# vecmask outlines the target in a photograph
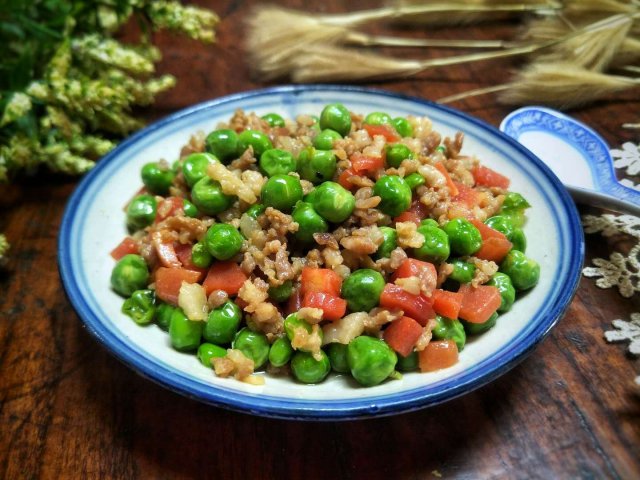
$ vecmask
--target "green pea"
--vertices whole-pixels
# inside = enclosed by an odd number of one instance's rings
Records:
[[[336,171],[337,159],[331,150],[319,150],[310,146],[303,149],[300,153],[298,159],[298,168],[302,178],[316,184],[332,179]]]
[[[227,353],[226,349],[214,344],[204,342],[198,348],[197,352],[197,356],[202,365],[209,368],[212,368],[212,358],[218,358],[225,357]]]
[[[236,197],[224,193],[219,182],[209,177],[202,177],[193,187],[191,194],[193,202],[199,210],[208,215],[216,215],[223,212],[232,206]]]
[[[446,147],[442,145],[440,145],[435,148],[435,151],[437,151],[443,154],[446,154]]]
[[[300,241],[308,244],[314,241],[313,233],[323,233],[328,231],[329,227],[326,221],[318,214],[310,203],[300,201],[295,204],[292,214],[292,218],[299,226],[298,230],[295,233],[295,238]]]
[[[240,156],[250,147],[252,147],[254,157],[258,158],[267,150],[273,148],[273,144],[267,135],[262,132],[254,130],[246,130],[238,135],[238,146],[237,155]]]
[[[397,361],[397,357],[394,351],[382,340],[367,336],[359,336],[350,342],[347,349],[347,358],[352,376],[363,386],[373,386],[379,384],[387,378],[393,373]]]
[[[203,335],[204,339],[208,342],[219,345],[225,345],[231,343],[239,329],[240,324],[242,320],[242,311],[233,301],[227,300],[226,302],[210,311],[204,326]]]
[[[386,158],[386,162],[388,167],[398,168],[404,160],[412,157],[412,151],[406,145],[399,143],[394,144],[385,146]],[[423,176],[417,174],[421,177]],[[423,181],[424,184],[424,178]]]
[[[291,360],[291,370],[294,377],[299,381],[306,384],[314,384],[322,382],[327,376],[331,369],[330,361],[325,353],[321,349],[320,354],[320,360],[316,360],[312,354],[300,351],[295,352]]]
[[[401,117],[397,117],[392,120],[392,124],[398,133],[402,137],[413,137],[413,128],[410,122],[405,118]]]
[[[515,217],[511,215],[501,214],[488,218],[485,222],[486,225],[504,234],[508,240],[512,242],[514,249],[524,252],[526,248],[526,238],[522,229],[515,225]]]
[[[245,212],[245,214],[254,219],[257,220],[258,217],[263,214],[267,207],[262,204],[252,204]]]
[[[276,113],[268,113],[260,117],[264,120],[272,127],[284,127],[285,123],[284,118],[280,115]]]
[[[375,253],[374,258],[376,259],[385,258],[389,258],[392,252],[397,246],[397,233],[395,229],[385,226],[379,227],[379,229],[383,236],[383,241],[380,245]]]
[[[243,237],[237,229],[231,225],[227,224],[213,224],[207,231],[205,235],[204,242],[207,249],[212,256],[219,260],[227,260],[239,253],[243,244]]]
[[[191,263],[197,267],[202,268],[208,268],[211,264],[213,260],[212,256],[207,249],[203,242],[198,242],[193,245],[191,252]]]
[[[168,166],[157,162],[152,162],[144,165],[141,170],[141,177],[143,182],[147,189],[153,193],[160,195],[168,194],[169,188],[172,184],[175,174]]]
[[[172,315],[169,330],[169,335],[171,344],[176,350],[185,351],[195,350],[200,344],[204,322],[200,321],[193,321],[189,320],[181,309],[176,308]]]
[[[437,264],[446,260],[450,254],[449,238],[445,232],[437,226],[433,226],[432,222],[417,227],[417,232],[423,236],[425,240],[422,246],[412,250],[413,257],[419,260],[426,261]]]
[[[326,220],[333,223],[340,223],[346,220],[352,213],[355,207],[355,197],[347,190],[337,183],[327,181],[318,186],[312,193],[312,197],[309,203],[312,203],[314,210],[322,216]]]
[[[509,276],[500,272],[496,272],[492,277],[487,284],[488,285],[497,287],[501,295],[501,304],[497,311],[501,313],[509,311],[514,303],[516,294],[511,280]]]
[[[277,286],[269,287],[268,292],[269,298],[278,303],[281,303],[287,301],[293,293],[293,283],[290,279]]]
[[[186,199],[183,199],[183,207],[184,213],[187,217],[194,218],[198,217],[199,213],[198,209],[197,208],[193,203]]]
[[[270,347],[268,359],[270,363],[275,367],[281,367],[287,364],[290,360],[294,352],[289,339],[285,336],[277,338]]]
[[[404,177],[406,183],[408,184],[412,191],[416,189],[418,187],[425,184],[426,182],[423,176],[416,172],[413,173]]]
[[[463,350],[466,340],[465,330],[461,322],[457,319],[452,319],[438,315],[436,315],[436,325],[432,331],[434,338],[441,340],[449,339],[454,340],[459,351]]]
[[[130,297],[124,301],[121,311],[134,320],[134,322],[140,325],[145,325],[151,323],[154,318],[156,310],[155,303],[155,293],[153,290],[145,289],[143,290],[135,290]]]
[[[294,313],[287,316],[284,321],[284,329],[288,339],[292,342],[295,337],[297,329],[302,328],[309,334],[315,335],[317,334],[321,343],[324,335],[322,329],[315,330],[316,334],[313,333],[315,329],[309,324],[305,321],[299,318],[296,313]],[[307,347],[300,347],[299,350],[304,351],[308,351]]]
[[[145,261],[141,256],[134,254],[127,254],[119,260],[112,271],[110,282],[113,289],[119,294],[125,297],[129,297],[137,290],[142,290],[147,286],[149,279],[149,272],[148,267]]]
[[[254,370],[261,368],[266,362],[268,358],[270,346],[266,336],[262,333],[258,332],[254,332],[246,327],[238,331],[233,341],[233,348],[242,351],[243,354],[254,361]]]
[[[165,303],[161,303],[157,306],[156,311],[155,320],[157,325],[163,330],[168,332],[170,326],[171,318],[176,307]]]
[[[530,289],[536,285],[539,279],[540,271],[540,266],[536,261],[525,256],[525,254],[516,250],[511,250],[500,265],[500,271],[509,276],[515,289],[519,291]]]
[[[285,175],[296,170],[297,163],[293,156],[290,152],[283,150],[274,148],[265,151],[260,157],[259,164],[260,169],[269,177],[280,174]]]
[[[320,117],[319,125],[322,130],[327,129],[331,129],[338,132],[340,135],[344,136],[348,135],[351,129],[351,117],[347,108],[343,105],[339,103],[327,104],[322,111]]]
[[[408,184],[400,177],[396,175],[386,175],[379,178],[375,183],[373,191],[374,195],[381,197],[381,201],[377,208],[391,217],[395,217],[408,209],[411,203],[412,193]]]
[[[305,329],[307,333],[312,333],[312,326],[303,320],[298,317],[296,313],[292,313],[285,318],[284,323],[284,329],[287,336],[290,341],[293,341],[295,334],[295,330],[301,327]]]
[[[152,224],[155,220],[157,208],[157,203],[155,197],[151,195],[143,194],[135,197],[128,205],[126,215],[127,226],[131,232],[142,229]]]
[[[512,243],[513,247],[512,248],[519,251],[525,253],[527,245],[527,241],[524,232],[521,228],[515,227],[513,233],[509,239]]]
[[[261,195],[261,200],[264,205],[268,207],[272,207],[285,213],[289,213],[298,201],[302,200],[303,196],[303,190],[299,179],[293,176],[285,175],[274,175],[266,181],[262,188]]]
[[[452,252],[462,256],[467,255],[471,255],[480,249],[482,245],[482,238],[478,229],[470,222],[463,218],[456,218],[446,223],[443,228],[449,239],[450,248]]]
[[[419,365],[418,352],[414,351],[409,354],[409,355],[405,357],[397,353],[398,360],[396,366],[399,371],[408,372],[417,370]]]
[[[365,124],[374,125],[388,125],[392,123],[392,119],[387,113],[381,112],[371,112],[365,117],[364,122]]]
[[[523,210],[530,207],[529,203],[520,193],[514,192],[507,192],[500,211],[504,212],[512,210]]]
[[[214,163],[219,162],[218,158],[210,153],[192,153],[183,160],[182,167],[183,176],[188,186],[191,188],[201,179],[207,177],[207,169],[209,165]]]
[[[384,277],[378,272],[372,269],[360,269],[355,271],[344,280],[341,292],[341,297],[346,300],[349,308],[353,312],[361,311],[368,312],[379,304],[380,297],[385,285]]]
[[[320,150],[331,150],[335,141],[343,138],[341,134],[331,129],[325,129],[320,132],[313,140],[313,146]]]
[[[464,328],[467,335],[477,335],[485,332],[495,326],[498,317],[498,313],[496,311],[489,319],[483,323],[475,323],[469,322],[462,320],[460,321]]]
[[[449,278],[458,282],[462,284],[465,283],[470,283],[473,279],[475,274],[476,268],[474,264],[465,261],[461,259],[454,259],[448,263],[452,264],[453,270],[449,276]]]
[[[226,163],[238,156],[238,135],[233,129],[220,129],[209,133],[205,141],[206,151],[214,155],[222,161]]]
[[[421,220],[420,225],[421,226],[427,226],[432,227],[439,228],[439,224],[436,220],[429,218],[428,218]]]
[[[331,343],[325,347],[326,352],[333,370],[339,373],[346,373],[350,372],[350,370],[347,359],[347,350],[348,346],[346,344],[338,343]]]

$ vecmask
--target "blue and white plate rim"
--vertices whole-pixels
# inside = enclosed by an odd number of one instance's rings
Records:
[[[417,97],[372,88],[336,85],[291,85],[261,89],[234,94],[198,104],[179,111],[152,124],[128,138],[102,159],[82,180],[70,198],[64,213],[59,235],[58,256],[61,279],[69,299],[91,334],[119,359],[143,376],[184,395],[204,402],[242,412],[288,419],[323,420],[349,419],[392,414],[409,411],[441,403],[481,387],[515,366],[546,336],[568,307],[577,288],[584,255],[583,234],[575,205],[562,185],[548,167],[523,146],[494,127],[464,113]],[[346,94],[382,97],[400,100],[439,111],[446,115],[470,123],[519,151],[552,187],[570,222],[562,231],[566,245],[572,252],[565,269],[567,280],[555,290],[553,301],[543,306],[525,328],[508,347],[463,373],[428,386],[386,395],[344,400],[310,400],[253,394],[195,382],[180,371],[167,364],[154,361],[131,347],[124,338],[108,328],[101,320],[95,301],[84,297],[78,284],[78,267],[73,246],[79,241],[82,230],[79,209],[93,184],[121,154],[152,133],[193,115],[251,99],[273,97],[294,102],[297,95],[306,93],[321,94],[330,101],[331,94]]]

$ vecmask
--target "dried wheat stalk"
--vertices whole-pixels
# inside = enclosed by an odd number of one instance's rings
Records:
[[[426,12],[432,14],[440,12],[455,13],[510,11],[527,11],[551,4],[537,2],[528,4],[473,2],[469,5],[452,1],[443,3],[430,3],[426,5],[401,7],[388,7],[337,15],[316,15],[270,6],[257,6],[248,17],[247,23],[248,31],[246,45],[252,69],[263,78],[272,79],[284,75],[291,67],[291,63],[297,56],[304,55],[309,48],[318,45],[329,45],[352,44],[366,46],[458,47],[469,48],[512,47],[516,44],[501,41],[427,40],[405,39],[397,37],[367,35],[352,29],[357,26],[374,20],[411,17]]]
[[[486,21],[504,20],[517,14],[534,11],[540,14],[551,14],[563,7],[562,3],[557,1],[523,0],[501,0],[500,3],[510,6],[510,10],[504,9],[500,11],[481,11],[481,7],[490,7],[497,2],[490,0],[450,0],[451,4],[467,7],[476,7],[478,11],[460,9],[456,11],[444,12],[417,13],[396,18],[394,20],[399,23],[430,26],[439,26],[466,25]],[[432,3],[427,0],[390,0],[389,5],[397,8],[418,7]]]
[[[600,99],[611,94],[627,90],[640,85],[640,78],[612,75],[596,72],[567,63],[558,62],[553,64],[545,63],[533,63],[518,74],[510,84],[509,88],[500,93],[499,100],[504,103],[521,105],[536,103],[541,103],[563,109],[581,105]]]
[[[542,104],[562,109],[578,106],[600,99],[608,95],[640,86],[640,78],[611,75],[593,71],[565,62],[547,63],[535,62],[519,72],[511,82],[504,84],[473,90],[439,99],[437,103],[449,103],[473,96],[499,92],[498,98],[501,103],[513,105]]]

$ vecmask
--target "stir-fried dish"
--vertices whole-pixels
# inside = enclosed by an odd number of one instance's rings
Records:
[[[509,190],[510,180],[462,151],[463,133],[443,139],[427,117],[392,117],[382,111],[359,116],[340,104],[326,105],[319,116],[303,115],[287,121],[275,112],[260,116],[238,110],[230,120],[210,133],[195,133],[173,164],[161,159],[145,164],[140,171],[144,186],[125,207],[129,235],[110,253],[117,262],[110,277],[113,290],[126,298],[121,310],[140,325],[154,323],[168,332],[173,349],[196,353],[198,360],[220,377],[232,377],[250,383],[263,383],[265,376],[254,373],[263,370],[272,375],[288,375],[305,384],[321,383],[331,372],[351,375],[361,386],[372,386],[410,371],[430,372],[455,365],[468,337],[500,327],[499,315],[510,310],[519,292],[532,288],[539,281],[540,265],[526,256],[525,211],[530,205],[522,195]]]

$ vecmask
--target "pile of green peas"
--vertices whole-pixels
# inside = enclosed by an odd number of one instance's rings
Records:
[[[329,232],[353,215],[355,196],[336,181],[338,160],[332,150],[335,142],[349,135],[353,127],[351,113],[340,103],[325,106],[317,120],[312,144],[302,149],[296,157],[290,152],[275,147],[267,133],[255,130],[216,129],[206,136],[204,152],[194,153],[170,166],[164,162],[152,162],[142,166],[141,177],[147,192],[135,197],[126,208],[126,224],[132,234],[156,223],[160,198],[168,196],[176,182],[183,182],[189,189],[188,198],[182,198],[180,205],[185,216],[195,218],[217,216],[232,207],[238,198],[223,192],[221,184],[207,175],[209,165],[219,163],[228,164],[251,149],[261,173],[267,177],[262,188],[259,202],[249,207],[243,214],[255,220],[269,207],[291,215],[299,227],[291,239],[294,247],[313,248],[315,234]],[[125,298],[122,311],[140,325],[155,323],[169,334],[171,345],[178,351],[195,352],[202,365],[211,368],[213,358],[226,356],[228,348],[238,349],[254,362],[255,371],[270,365],[276,368],[287,367],[300,383],[311,384],[322,382],[331,371],[350,374],[362,386],[372,386],[418,368],[417,351],[405,357],[398,354],[382,339],[362,334],[347,344],[329,343],[317,352],[291,346],[297,329],[302,328],[309,334],[314,334],[313,327],[293,313],[284,319],[284,334],[270,342],[265,334],[251,329],[244,321],[242,310],[232,298],[209,312],[205,321],[191,321],[179,307],[162,302],[149,286],[151,275],[145,260],[138,254],[128,254],[118,261],[111,274],[112,289]],[[538,282],[540,269],[535,261],[526,256],[526,238],[522,228],[528,203],[520,194],[508,192],[499,213],[484,222],[490,227],[503,233],[514,246],[487,284],[497,287],[501,296],[501,305],[488,321],[478,324],[436,315],[433,338],[454,340],[459,351],[463,349],[468,337],[480,334],[495,326],[499,314],[510,311],[518,292],[530,289]],[[477,228],[465,218],[455,218],[442,225],[432,219],[423,220],[416,231],[425,238],[423,245],[407,252],[410,257],[437,265],[447,262],[453,268],[443,287],[452,291],[474,279],[476,266],[468,259],[482,247],[482,238]],[[206,269],[215,262],[237,258],[247,240],[241,231],[229,224],[215,222],[191,248],[191,263],[197,267]],[[367,312],[378,306],[386,281],[380,272],[366,267],[352,272],[343,282],[339,296],[346,301],[349,312]],[[379,211],[393,218],[410,208],[414,190],[426,181],[418,172],[405,176],[381,175],[374,181],[373,194],[380,197]],[[390,125],[402,137],[413,136],[412,126],[406,118],[392,118],[384,112],[372,112],[364,120],[365,125]],[[398,234],[392,226],[380,226],[383,241],[372,256],[373,260],[388,258],[398,245]],[[415,154],[403,143],[395,143],[385,146],[386,167],[398,168],[405,159],[415,158]],[[268,290],[270,301],[283,305],[294,293],[294,283],[290,280]],[[285,120],[275,112],[261,117],[271,127],[285,127]],[[314,189],[305,196],[300,179],[312,182]],[[314,333],[322,337],[322,328]]]

